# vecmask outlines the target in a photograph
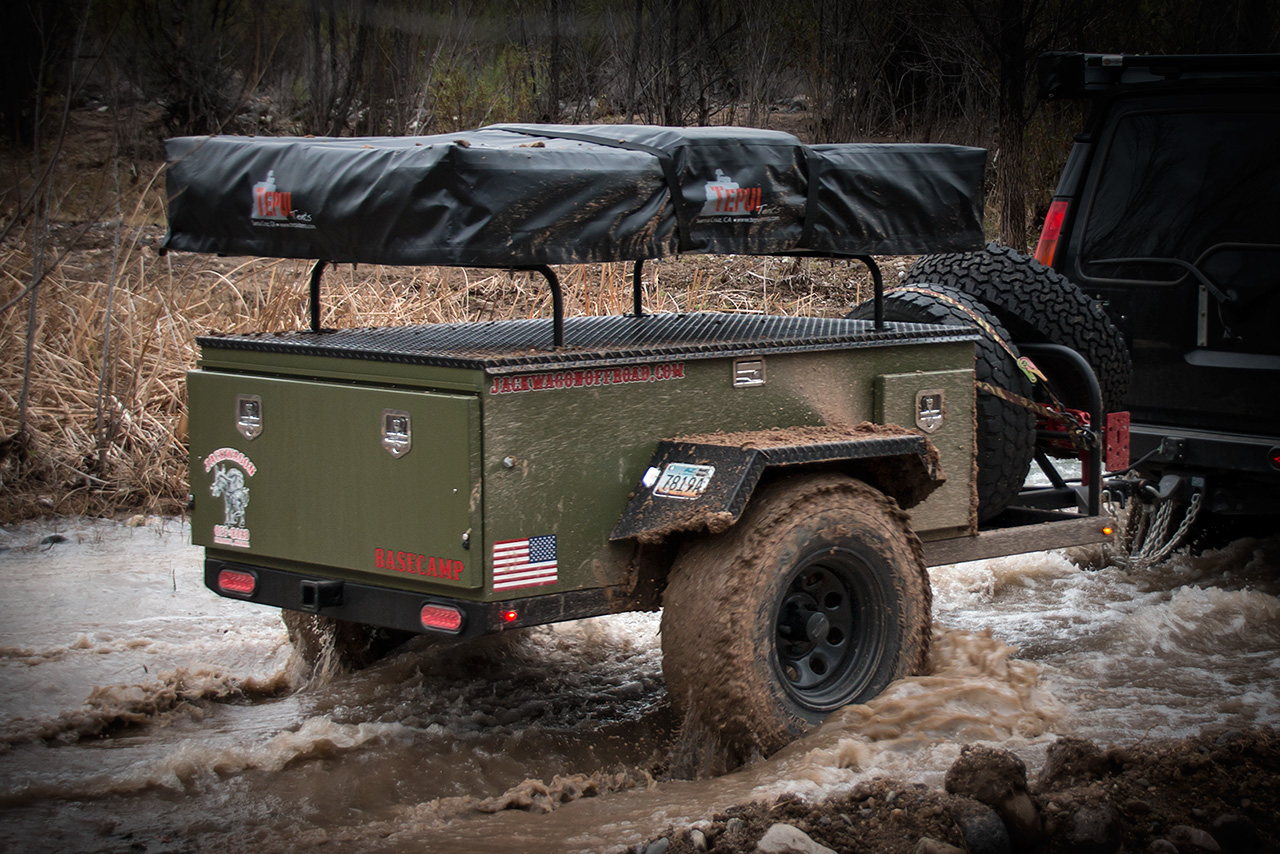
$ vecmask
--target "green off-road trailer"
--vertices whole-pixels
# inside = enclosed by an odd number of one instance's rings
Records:
[[[311,139],[182,138],[169,142],[170,229],[165,249],[313,259],[311,328],[288,332],[202,336],[200,366],[188,375],[192,539],[206,549],[205,583],[218,594],[282,608],[297,644],[333,645],[353,659],[406,632],[458,639],[621,611],[662,609],[664,672],[673,703],[740,756],[773,751],[843,705],[863,701],[924,666],[931,630],[928,565],[1104,540],[1110,528],[1099,512],[1104,420],[1096,377],[1084,361],[1056,351],[1075,402],[1030,386],[1036,372],[991,311],[962,294],[916,287],[908,322],[887,320],[875,255],[959,251],[981,246],[982,150],[932,145],[805,146],[787,134],[756,130],[522,125],[425,138]],[[554,317],[394,328],[323,329],[318,321],[325,264],[349,262],[504,267],[538,272],[553,292]],[[652,314],[643,309],[643,261],[681,253],[802,255],[868,264],[877,283],[876,299],[847,319],[728,313]],[[634,261],[634,308],[627,315],[565,317],[552,264]],[[1021,488],[1030,461],[1045,452],[1083,457],[1086,483]]]

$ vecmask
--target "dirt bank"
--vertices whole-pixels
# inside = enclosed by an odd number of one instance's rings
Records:
[[[631,850],[647,854],[696,852],[819,851],[823,848],[771,847],[771,840],[786,835],[773,826],[790,825],[819,845],[838,852],[912,852],[918,854],[1021,852],[1109,854],[1117,851],[1186,854],[1280,852],[1280,732],[1267,727],[1252,731],[1227,730],[1179,740],[1156,740],[1104,747],[1079,739],[1062,739],[1050,748],[1044,767],[1029,779],[1020,760],[1010,752],[981,747],[967,748],[946,775],[946,790],[880,779],[858,785],[848,793],[812,805],[786,796],[773,803],[738,806],[692,827],[676,828]]]

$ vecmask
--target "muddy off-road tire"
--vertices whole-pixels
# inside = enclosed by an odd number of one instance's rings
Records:
[[[412,637],[412,633],[359,624],[282,608],[281,616],[295,651],[310,671],[320,673],[352,672],[369,666]]]
[[[1035,449],[1035,415],[1028,409],[980,389],[976,395],[977,417],[976,447],[978,464],[977,485],[980,522],[992,519],[1004,511],[1018,493],[1032,461]],[[925,286],[931,293],[902,290],[887,292],[884,297],[885,320],[974,327],[982,336],[975,348],[975,376],[977,380],[1028,398],[1032,395],[1031,383],[1015,364],[1015,359],[975,322],[974,317],[982,319],[1003,341],[1010,342],[1010,335],[998,319],[978,301],[954,288],[942,285]],[[875,303],[868,301],[855,308],[847,317],[858,319],[873,319]]]
[[[980,301],[999,317],[1016,342],[1060,344],[1079,352],[1096,372],[1105,409],[1112,412],[1124,408],[1132,372],[1130,356],[1121,333],[1106,314],[1100,302],[1086,295],[1078,286],[1055,271],[1010,248],[992,243],[980,251],[926,256],[907,269],[902,284],[945,285],[966,292]],[[1066,405],[1084,409],[1088,398],[1072,372],[1064,371],[1050,359],[1038,358],[1036,362],[1053,383]]]
[[[821,722],[832,710],[875,697],[893,680],[918,672],[925,662],[931,633],[931,593],[919,542],[896,503],[867,484],[839,474],[811,474],[775,481],[754,498],[739,522],[727,532],[691,543],[678,556],[665,594],[661,628],[664,675],[675,710],[688,724],[717,737],[731,764],[773,752]]]

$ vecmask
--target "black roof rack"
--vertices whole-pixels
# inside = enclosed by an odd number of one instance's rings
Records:
[[[1146,84],[1188,79],[1265,78],[1280,80],[1280,54],[1162,55],[1091,54],[1070,52],[1056,52],[1043,55],[1038,60],[1037,70],[1040,86],[1039,93],[1042,98],[1074,98],[1091,97],[1117,86]]]

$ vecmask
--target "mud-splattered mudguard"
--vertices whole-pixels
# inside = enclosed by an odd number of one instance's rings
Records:
[[[693,531],[722,532],[737,522],[765,472],[772,468],[826,466],[862,479],[894,498],[904,508],[915,506],[945,481],[938,460],[938,452],[925,436],[893,426],[862,424],[849,427],[806,427],[678,438],[660,442],[641,483],[637,486],[610,537],[613,541],[632,538],[642,542],[657,542],[676,532]]]

